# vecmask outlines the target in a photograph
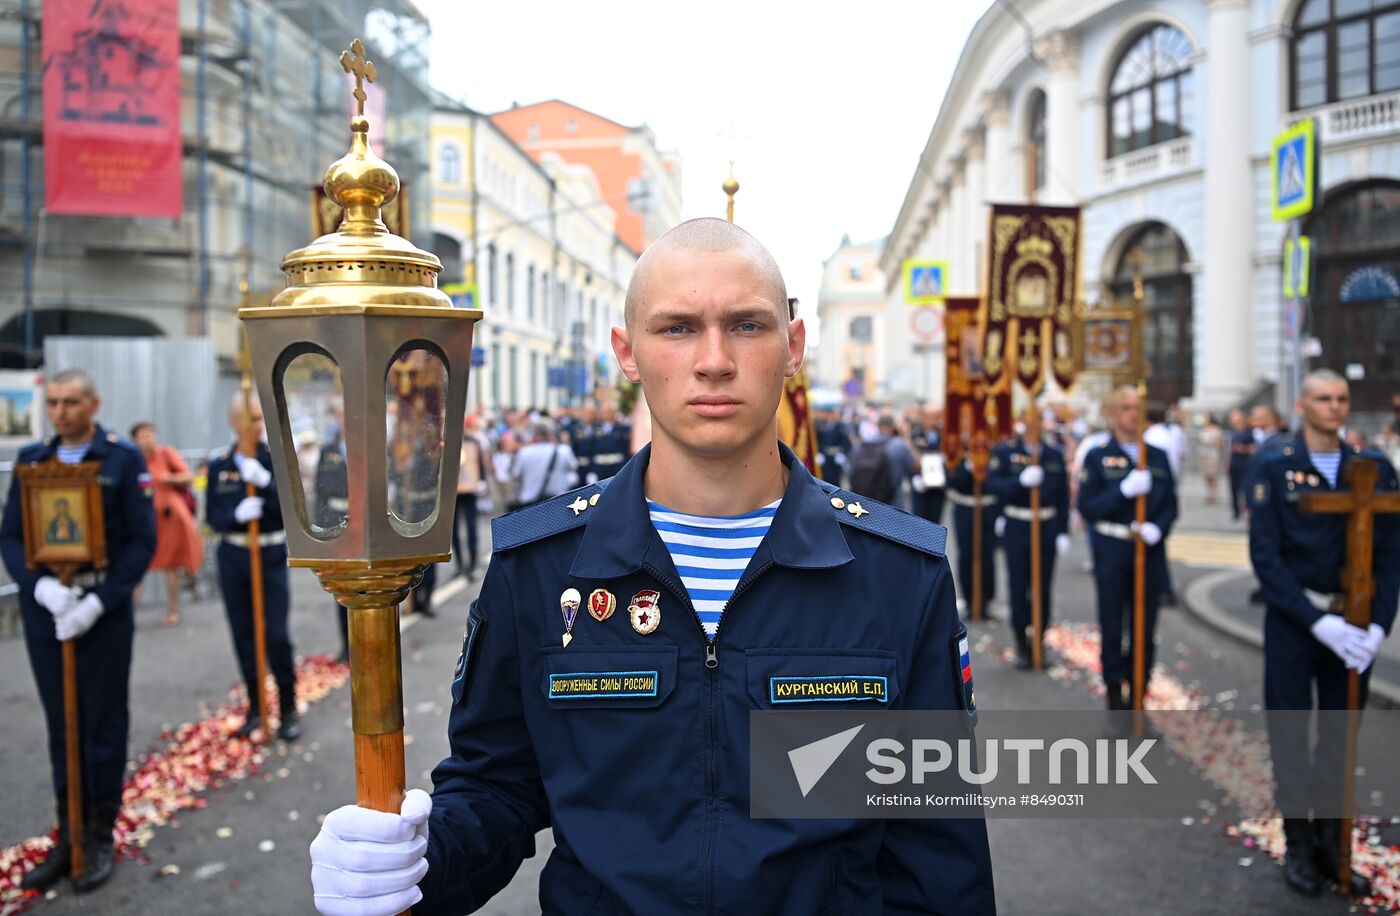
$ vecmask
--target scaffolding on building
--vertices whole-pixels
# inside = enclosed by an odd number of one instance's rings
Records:
[[[394,165],[407,189],[423,188],[410,207],[409,235],[429,239],[428,140],[431,106],[428,84],[428,19],[406,0],[180,0],[184,216],[175,219],[57,216],[44,212],[41,1],[0,0],[0,366],[35,366],[43,354],[42,339],[50,333],[211,337],[222,360],[230,361],[239,346],[235,311],[245,298],[265,299],[282,287],[281,258],[310,239],[312,194],[328,164],[346,152],[351,101],[337,56],[355,36],[362,38],[378,69],[380,104],[371,103],[371,138],[380,156]]]

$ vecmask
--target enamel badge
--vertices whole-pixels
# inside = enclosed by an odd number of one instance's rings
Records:
[[[565,626],[562,642],[565,647],[569,645],[572,639],[571,629],[574,624],[579,606],[581,602],[581,596],[578,590],[574,588],[568,588],[561,593],[560,600],[561,611]]]
[[[604,621],[612,615],[616,608],[617,601],[615,596],[609,591],[599,588],[590,593],[588,609],[592,617],[600,622]]]
[[[628,608],[632,627],[636,632],[642,635],[648,635],[654,632],[660,624],[659,592],[652,590],[644,590],[633,596]]]

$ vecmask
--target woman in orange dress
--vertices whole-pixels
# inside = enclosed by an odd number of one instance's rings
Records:
[[[156,427],[151,423],[141,422],[132,427],[131,436],[145,457],[154,486],[154,506],[157,522],[157,543],[155,555],[148,569],[164,571],[168,601],[168,610],[163,622],[166,627],[180,623],[180,592],[183,575],[192,579],[203,562],[203,544],[187,497],[194,478],[186,463],[175,449],[158,444]]]

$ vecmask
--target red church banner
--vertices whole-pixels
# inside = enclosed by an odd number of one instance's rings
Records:
[[[948,464],[956,464],[977,432],[984,432],[992,445],[1011,430],[1012,416],[1011,394],[1008,385],[990,395],[984,382],[980,316],[983,301],[980,297],[946,297],[945,302],[946,357],[944,425],[942,443]]]
[[[82,215],[180,217],[183,198],[178,0],[50,0],[43,5],[43,78],[46,206],[49,213]]]

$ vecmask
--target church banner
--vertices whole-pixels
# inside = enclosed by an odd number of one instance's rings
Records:
[[[1080,208],[994,204],[990,224],[987,296],[983,346],[983,370],[988,387],[995,392],[1009,388],[1008,380],[1015,378],[1031,393],[1038,393],[1044,384],[1047,368],[1061,388],[1069,388],[1074,378],[1075,362],[1073,328],[1075,305],[1079,292]]]
[[[49,213],[100,216],[142,216],[176,218],[182,214],[183,195],[178,0],[98,0],[94,3],[52,2],[43,3],[42,32],[46,207]]]
[[[1009,387],[988,397],[984,383],[980,321],[982,302],[981,297],[946,297],[945,302],[946,358],[946,375],[943,444],[945,455],[950,465],[958,461],[965,443],[976,432],[986,432],[990,442],[1011,430],[1012,408]]]

